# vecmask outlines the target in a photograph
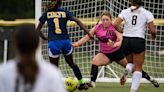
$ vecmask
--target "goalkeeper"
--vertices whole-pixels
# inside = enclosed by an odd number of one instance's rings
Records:
[[[115,30],[115,29],[112,25],[112,18],[110,13],[108,12],[103,12],[101,16],[101,23],[97,24],[90,32],[92,35],[96,35],[99,41],[100,50],[98,54],[94,57],[92,61],[91,72],[91,80],[88,84],[89,87],[95,87],[95,84],[98,73],[98,66],[102,66],[107,65],[113,61],[115,61],[119,64],[127,69],[132,71],[131,68],[125,66],[129,64],[128,63],[126,59],[123,54],[122,49],[120,49],[122,42],[122,34]],[[89,36],[87,35],[81,39],[73,44],[74,47],[77,47],[83,44],[89,40],[90,40]]]
[[[40,34],[41,37],[45,40],[47,40],[47,38],[43,35],[41,31],[40,31],[42,27],[45,22],[46,21],[47,21],[48,27],[48,49],[50,62],[57,66],[58,66],[59,58],[59,56],[61,53],[64,54],[65,59],[66,61],[73,70],[73,71],[75,75],[79,81],[80,82],[80,86],[78,88],[79,90],[88,89],[88,86],[84,81],[82,77],[82,75],[79,68],[73,61],[72,53],[73,49],[70,38],[69,37],[68,32],[66,26],[68,20],[75,21],[88,35],[88,36],[92,38],[90,34],[86,28],[85,28],[83,23],[79,20],[70,12],[64,9],[60,8],[61,2],[61,0],[52,0],[51,4],[49,5],[48,6],[48,10],[44,13],[43,14],[40,18],[40,22],[37,28],[37,30]]]

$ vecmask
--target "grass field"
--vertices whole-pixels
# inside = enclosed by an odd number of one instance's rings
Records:
[[[78,91],[78,90],[74,92],[129,92],[130,86],[130,84],[126,84],[125,86],[120,86],[120,84],[116,83],[97,83],[96,86],[96,88],[90,88],[89,90],[85,91]],[[152,84],[148,83],[142,83],[140,87],[138,92],[164,92],[164,83],[159,85],[161,86],[159,88],[155,88]]]

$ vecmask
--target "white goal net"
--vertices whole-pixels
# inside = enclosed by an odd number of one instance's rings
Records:
[[[155,40],[148,39],[148,33],[146,36],[146,56],[144,65],[144,69],[147,73],[161,82],[163,81],[164,83],[163,77],[164,79],[164,19],[164,1],[162,0],[144,0],[144,2],[143,7],[147,9],[153,13],[156,20],[155,21],[157,32],[157,39]],[[117,17],[119,13],[120,13],[122,9],[126,9],[129,5],[128,0],[64,0],[62,4],[62,7],[73,12],[76,16],[84,22],[88,29],[90,29],[96,24],[99,17],[104,10],[110,11],[112,15],[113,18]],[[88,41],[87,43],[75,49],[73,54],[74,60],[79,67],[84,77],[89,78],[90,76],[90,71],[92,59],[98,52],[98,42],[96,41]],[[107,66],[100,67],[99,70],[98,80],[101,81],[111,81],[110,79],[114,80],[119,81],[119,77],[120,77],[123,71],[123,68],[119,65],[114,62],[113,63]],[[69,23],[68,26],[69,35],[70,35],[72,42],[75,42],[84,36],[84,32],[76,25],[72,24],[74,23]],[[51,1],[49,0],[45,0],[39,1],[41,0],[36,0],[36,3],[39,3],[40,5],[37,4],[36,8],[36,12],[38,11],[39,14],[36,14],[36,19],[37,21],[40,16],[38,16],[46,10],[46,5]],[[59,61],[61,71],[62,71],[65,76],[69,75],[74,76],[73,72],[70,67],[66,64],[63,58],[63,56],[61,56],[60,63]],[[42,52],[43,58],[47,60],[48,62],[47,42],[42,42]],[[42,29],[46,36],[47,34],[47,28],[46,26]],[[130,75],[129,78],[131,77]]]

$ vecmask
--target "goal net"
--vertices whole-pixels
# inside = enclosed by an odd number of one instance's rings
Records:
[[[146,54],[144,66],[144,70],[154,78],[155,78],[161,82],[163,81],[164,83],[163,77],[164,79],[164,26],[164,19],[163,21],[164,15],[164,1],[162,0],[144,0],[144,4],[143,7],[147,9],[153,13],[155,18],[155,23],[157,31],[157,39],[153,40],[152,40],[148,38],[148,33],[146,36]],[[110,14],[111,12],[113,18],[117,17],[123,8],[124,9],[128,8],[129,6],[128,0],[64,0],[62,4],[62,7],[74,13],[79,19],[83,21],[83,22],[89,30],[90,29],[96,24],[99,18],[99,17],[104,10],[110,11]],[[86,78],[90,78],[90,73],[92,58],[99,52],[98,49],[98,42],[97,40],[95,41],[89,41],[79,47],[74,49],[74,53],[73,54],[74,60],[78,66],[79,66],[83,76]],[[103,66],[99,68],[98,81],[119,81],[119,77],[120,77],[124,69],[119,65],[114,62],[112,64],[105,66]],[[84,32],[75,24],[69,21],[68,26],[68,31],[71,38],[72,42],[75,42],[84,36]],[[38,12],[36,15],[36,20],[39,20],[38,19],[42,13],[46,11],[46,5],[51,1],[49,0],[36,0],[37,4],[36,8],[36,12]],[[66,64],[64,59],[62,55],[59,63],[62,73],[66,76],[74,76],[72,69]],[[42,42],[42,50],[41,50],[43,58],[49,61],[48,57],[47,42]],[[42,30],[47,36],[47,28],[46,24]],[[131,78],[131,76],[128,77]]]

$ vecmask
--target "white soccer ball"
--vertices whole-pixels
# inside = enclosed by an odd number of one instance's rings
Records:
[[[66,89],[70,92],[72,92],[76,90],[79,84],[79,83],[77,79],[73,77],[66,77],[64,80],[64,85]]]

